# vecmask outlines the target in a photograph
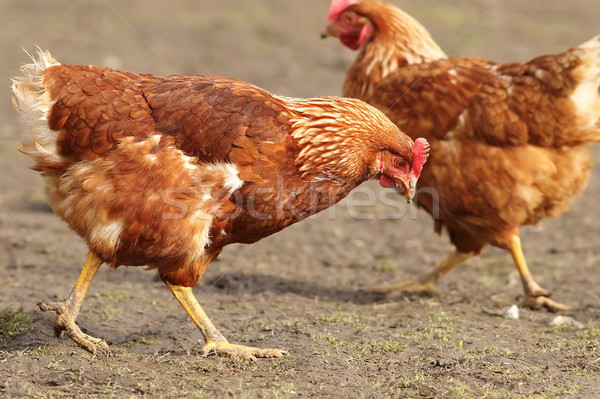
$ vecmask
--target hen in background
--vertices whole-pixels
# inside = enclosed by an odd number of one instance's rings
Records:
[[[41,310],[56,311],[55,334],[66,333],[78,345],[92,352],[107,343],[82,332],[75,321],[90,283],[103,262],[113,267],[146,265],[160,276],[204,336],[203,354],[213,353],[247,358],[279,356],[284,352],[278,349],[263,349],[231,344],[211,322],[192,293],[192,288],[227,243],[253,243],[336,203],[364,180],[378,178],[384,186],[401,187],[409,201],[414,196],[416,182],[427,156],[428,143],[420,138],[415,143],[376,109],[358,100],[331,97],[303,99],[279,97],[243,81],[213,76],[159,76],[133,73],[91,65],[60,65],[47,51],[31,64],[22,67],[25,76],[13,78],[13,103],[23,116],[23,142],[18,149],[32,157],[47,186],[51,208],[88,244],[89,256],[69,297],[65,301],[40,303]]]
[[[560,215],[568,206],[573,196],[581,192],[587,184],[592,164],[589,143],[600,140],[600,37],[596,37],[583,44],[559,54],[540,56],[528,62],[500,63],[473,57],[448,57],[419,22],[392,4],[374,0],[332,0],[324,36],[336,36],[347,47],[359,53],[347,73],[343,88],[343,95],[361,99],[379,108],[408,135],[425,137],[431,144],[432,156],[421,180],[421,187],[432,187],[437,195],[420,195],[416,202],[434,216],[435,230],[439,233],[445,227],[456,250],[415,281],[374,288],[379,292],[431,293],[435,291],[438,279],[468,259],[480,253],[485,246],[492,245],[509,251],[521,278],[525,295],[521,304],[534,309],[545,307],[554,312],[568,307],[550,299],[550,292],[536,283],[529,271],[522,251],[519,230],[520,226],[534,224],[547,217]]]

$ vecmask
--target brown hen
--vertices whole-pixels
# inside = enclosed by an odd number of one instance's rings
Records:
[[[19,149],[32,157],[48,188],[50,206],[86,242],[90,252],[82,272],[66,301],[40,303],[40,309],[56,311],[55,334],[67,333],[78,345],[92,352],[106,342],[83,333],[75,322],[88,287],[103,262],[113,267],[146,265],[155,270],[198,327],[205,340],[203,354],[213,353],[246,358],[280,356],[284,351],[230,344],[211,322],[192,294],[192,288],[225,245],[232,243],[253,243],[336,203],[365,179],[379,178],[385,186],[399,186],[411,200],[428,148],[425,139],[414,142],[376,109],[356,99],[330,98],[295,99],[276,96],[246,82],[215,76],[160,76],[136,74],[97,66],[59,64],[47,52],[22,69],[25,76],[13,78],[13,100],[24,119],[23,141]]]
[[[558,215],[568,207],[573,196],[581,192],[587,183],[592,163],[588,143],[600,140],[600,36],[560,54],[542,56],[523,63],[499,63],[477,58],[447,57],[422,25],[392,4],[374,0],[334,0],[331,5],[328,25],[322,36],[337,36],[344,45],[359,52],[347,74],[343,89],[344,95],[359,98],[379,108],[408,135],[425,137],[431,144],[432,156],[421,180],[421,187],[432,187],[437,195],[420,195],[417,203],[434,216],[436,232],[445,227],[456,250],[416,281],[375,288],[377,292],[434,292],[439,278],[490,245],[509,250],[522,280],[525,294],[523,305],[536,309],[544,307],[554,311],[568,308],[550,299],[550,292],[536,284],[527,267],[519,239],[519,226],[537,223],[544,218]]]

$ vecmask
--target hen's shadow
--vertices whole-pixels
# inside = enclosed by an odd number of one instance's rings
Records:
[[[333,288],[308,281],[292,280],[274,275],[262,274],[246,274],[238,272],[232,272],[218,275],[204,281],[203,285],[203,289],[213,289],[220,290],[229,294],[239,294],[246,293],[255,294],[267,292],[271,292],[275,294],[284,294],[291,293],[309,298],[313,298],[317,297],[324,300],[334,302],[349,302],[362,305],[375,303],[380,301],[386,297],[384,295],[367,292],[357,287],[350,287],[342,289]]]

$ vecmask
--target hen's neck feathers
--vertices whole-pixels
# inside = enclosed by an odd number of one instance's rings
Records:
[[[291,107],[295,116],[291,118],[292,135],[298,142],[301,148],[296,160],[303,178],[314,181],[332,181],[344,184],[350,182],[359,183],[374,176],[376,172],[373,165],[378,153],[385,148],[410,151],[410,143],[403,143],[399,136],[394,134],[398,129],[378,111],[362,103],[358,108],[355,99],[343,98],[316,98],[304,100],[287,98],[286,101]]]
[[[448,57],[433,39],[428,31],[417,20],[391,4],[370,0],[362,0],[356,6],[359,13],[369,18],[374,24],[373,38],[362,48],[363,57],[370,55],[374,62],[390,61],[394,60],[396,68],[406,65],[431,62]]]

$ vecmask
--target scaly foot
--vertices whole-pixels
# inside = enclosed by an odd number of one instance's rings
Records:
[[[550,291],[543,288],[539,285],[531,278],[524,281],[524,288],[525,296],[521,301],[520,305],[534,310],[538,310],[545,308],[552,312],[566,311],[571,309],[568,306],[554,301],[550,299],[551,295]]]
[[[370,292],[377,294],[405,294],[412,295],[431,296],[437,293],[437,285],[432,281],[423,282],[417,279],[406,282],[402,282],[393,284],[386,284],[374,286],[367,290]]]
[[[202,356],[215,355],[220,355],[251,360],[256,360],[256,358],[280,357],[288,352],[278,349],[265,349],[240,345],[232,344],[226,341],[210,341],[205,343],[202,352]]]
[[[65,332],[77,345],[94,354],[99,346],[101,349],[108,350],[108,345],[104,340],[88,335],[82,332],[75,322],[75,316],[66,304],[64,300],[60,302],[43,302],[37,303],[41,311],[53,311],[57,313],[57,317],[54,326],[55,336],[60,337]]]
[[[552,312],[568,311],[571,308],[568,306],[554,301],[549,298],[549,294],[537,296],[532,294],[525,296],[521,301],[519,306],[524,307],[534,310],[538,310],[544,308]]]
[[[527,293],[527,296],[532,297],[545,297],[550,298],[552,294],[551,293],[550,291],[545,289],[538,285],[535,281],[530,281],[532,282],[527,282],[524,287],[524,292]]]

